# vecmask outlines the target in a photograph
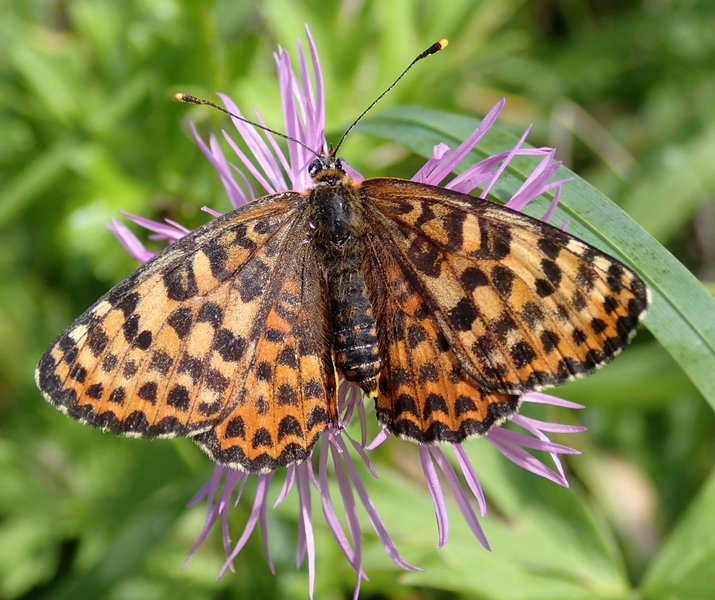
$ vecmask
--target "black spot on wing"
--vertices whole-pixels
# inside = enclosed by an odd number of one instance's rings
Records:
[[[424,385],[429,382],[433,383],[439,381],[439,374],[438,370],[434,365],[430,363],[426,363],[420,367],[418,380],[420,385]]]
[[[320,382],[315,379],[312,379],[304,384],[304,395],[307,399],[314,398],[321,398],[324,396],[324,392],[323,387]]]
[[[441,270],[441,265],[444,258],[436,247],[427,243],[423,238],[416,238],[411,244],[407,250],[407,256],[411,265],[415,268],[422,274],[426,276],[435,278],[440,276]]]
[[[561,250],[561,245],[548,238],[540,238],[537,243],[537,246],[542,253],[547,257],[552,260],[556,260]]]
[[[122,404],[126,398],[126,390],[122,387],[117,387],[110,393],[109,398],[109,402],[118,404]]]
[[[122,328],[123,334],[126,341],[132,343],[138,332],[139,322],[139,314],[133,314],[123,323]]]
[[[167,404],[181,411],[186,411],[189,407],[190,401],[189,390],[185,387],[181,385],[174,385],[167,396]]]
[[[403,393],[396,398],[394,404],[394,411],[396,415],[403,413],[410,413],[417,417],[420,416],[413,396]]]
[[[206,374],[205,381],[207,388],[211,391],[221,394],[227,390],[230,383],[230,380],[219,371],[215,369],[211,369]]]
[[[147,350],[151,346],[153,337],[152,332],[148,330],[143,330],[137,334],[134,338],[131,343],[132,347],[142,350]]]
[[[199,324],[203,322],[208,323],[215,329],[216,329],[222,324],[224,316],[222,308],[217,304],[213,302],[205,302],[200,306],[196,319]]]
[[[118,357],[110,352],[107,352],[102,361],[101,367],[104,372],[109,373],[115,369],[118,363]]]
[[[293,416],[290,415],[283,418],[279,424],[278,435],[278,441],[280,442],[285,437],[290,435],[295,436],[300,438],[304,438],[304,434],[299,421]]]
[[[196,284],[192,262],[184,262],[175,268],[166,272],[163,277],[163,281],[168,299],[179,301],[184,301],[198,294],[198,288]]]
[[[193,324],[193,312],[191,308],[186,307],[182,307],[173,311],[168,317],[166,322],[175,332],[181,340],[185,339],[191,331]]]
[[[462,298],[455,306],[448,311],[448,315],[449,321],[453,328],[458,331],[467,331],[471,329],[474,321],[478,315],[477,311],[473,304],[466,298]]]
[[[234,335],[229,329],[220,329],[216,334],[213,343],[213,348],[221,357],[225,362],[237,362],[244,356],[247,346],[246,340],[243,337]]]
[[[549,330],[545,330],[541,332],[539,337],[544,351],[547,355],[554,351],[558,345],[560,341],[560,336],[556,332]]]
[[[94,357],[97,357],[104,351],[108,344],[109,340],[108,336],[100,328],[95,328],[89,333],[87,343],[90,350]]]
[[[277,399],[279,405],[296,405],[298,402],[298,398],[295,389],[291,385],[287,384],[283,384],[278,388]]]
[[[430,393],[426,399],[422,416],[425,421],[429,421],[432,417],[432,413],[445,414],[449,413],[446,401],[442,395],[435,393]]]
[[[267,284],[270,274],[270,270],[268,266],[258,259],[253,259],[244,266],[235,277],[234,282],[234,286],[241,297],[242,302],[249,303],[261,296]]]
[[[289,367],[293,369],[297,368],[297,360],[295,350],[291,347],[286,347],[281,350],[278,356],[278,363]]]
[[[539,306],[534,302],[529,301],[524,304],[521,309],[521,317],[530,329],[536,329],[537,325],[544,321],[545,315]]]
[[[424,327],[420,325],[411,325],[408,327],[407,336],[408,344],[411,349],[415,349],[421,342],[427,339],[427,335],[426,331]]]
[[[508,299],[511,294],[513,286],[513,283],[516,277],[512,270],[502,265],[495,265],[491,272],[491,278],[492,284],[497,290],[502,297]]]
[[[257,365],[256,370],[256,380],[268,382],[272,380],[272,368],[270,364],[266,361],[262,361]]]
[[[204,364],[200,358],[194,357],[186,354],[181,357],[178,368],[178,373],[188,374],[195,385],[202,377]]]
[[[490,284],[489,280],[483,271],[476,267],[467,267],[460,276],[460,281],[466,291],[474,291],[476,288],[486,286]]]
[[[226,263],[228,259],[228,254],[222,244],[217,240],[212,240],[201,249],[208,259],[212,276],[219,281],[224,281],[230,274],[226,269]]]
[[[83,366],[79,364],[75,364],[71,369],[69,373],[69,377],[79,383],[84,383],[87,374],[87,370]]]
[[[138,305],[140,298],[139,294],[137,292],[133,292],[123,297],[114,307],[115,308],[123,313],[125,318],[127,318],[134,313]]]
[[[520,369],[527,366],[538,357],[537,356],[532,347],[525,341],[520,341],[513,345],[510,350],[510,354],[515,366]]]
[[[157,383],[152,381],[144,383],[139,389],[137,393],[138,397],[143,400],[150,402],[152,404],[156,404],[157,394],[158,388]]]
[[[461,394],[457,399],[455,403],[455,416],[459,417],[469,412],[476,411],[476,406],[473,400],[467,396]]]
[[[122,374],[125,379],[130,379],[138,372],[138,367],[137,363],[133,360],[130,359],[125,361],[122,368]]]
[[[492,330],[500,342],[505,343],[511,331],[518,329],[517,323],[510,314],[505,311],[501,315],[500,317],[492,322]]]
[[[545,298],[553,294],[557,290],[551,282],[544,278],[538,278],[535,282],[535,289],[538,296],[542,298]]]
[[[225,437],[230,438],[236,438],[245,439],[245,425],[244,421],[242,417],[238,416],[231,419],[226,426]]]
[[[329,418],[327,411],[321,407],[314,407],[308,415],[307,424],[307,428],[309,431],[319,425],[324,424],[328,424]]]
[[[89,386],[86,390],[86,395],[92,399],[98,400],[102,398],[103,392],[103,387],[102,383],[96,383]]]
[[[272,447],[274,444],[270,432],[265,428],[259,428],[255,433],[251,441],[252,448],[267,447]]]
[[[153,353],[149,366],[149,369],[157,372],[162,375],[166,375],[173,364],[174,360],[169,354],[163,351],[157,351]]]
[[[546,259],[541,260],[541,271],[545,274],[546,278],[553,286],[558,287],[561,281],[562,277],[562,270],[554,261]]]

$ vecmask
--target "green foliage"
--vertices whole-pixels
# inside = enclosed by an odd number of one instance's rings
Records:
[[[715,341],[713,300],[695,277],[712,288],[715,271],[714,155],[715,151],[715,14],[709,0],[680,3],[602,3],[501,0],[326,2],[318,0],[211,1],[7,0],[0,8],[0,518],[0,598],[307,598],[307,573],[295,570],[297,504],[293,497],[269,515],[270,545],[277,576],[270,575],[257,535],[237,558],[235,572],[215,581],[224,561],[219,532],[214,531],[183,571],[182,565],[203,524],[204,506],[183,507],[209,476],[211,465],[189,441],[122,440],[72,422],[44,402],[31,379],[35,363],[46,346],[71,320],[135,266],[104,225],[122,210],[157,219],[168,217],[192,227],[207,220],[198,207],[230,208],[219,180],[190,137],[191,120],[204,135],[231,126],[219,112],[173,103],[177,90],[212,99],[215,91],[227,92],[247,114],[255,104],[270,127],[283,129],[272,54],[277,44],[292,50],[308,22],[316,41],[326,82],[328,137],[334,140],[417,53],[439,38],[450,38],[449,48],[414,69],[347,141],[341,153],[364,174],[409,176],[434,143],[460,141],[473,123],[502,95],[508,104],[498,124],[506,132],[490,132],[473,157],[507,147],[532,122],[531,145],[555,145],[566,165],[581,177],[566,186],[555,222],[570,221],[569,230],[623,258],[643,274],[654,293],[653,308],[635,345],[608,368],[558,391],[588,407],[579,414],[550,407],[528,413],[547,420],[580,419],[590,433],[557,439],[584,452],[569,461],[571,489],[563,490],[510,464],[484,442],[466,444],[490,504],[483,525],[493,551],[484,551],[453,510],[449,543],[438,552],[432,505],[419,474],[416,450],[394,439],[373,454],[380,480],[369,480],[369,492],[402,554],[426,572],[403,574],[388,560],[365,518],[366,570],[363,598],[710,598],[715,585],[714,523]],[[331,538],[314,503],[317,551],[316,598],[349,598],[356,577]],[[529,161],[516,161],[494,193],[499,197],[518,186]],[[251,508],[242,503],[230,513],[234,541]]]

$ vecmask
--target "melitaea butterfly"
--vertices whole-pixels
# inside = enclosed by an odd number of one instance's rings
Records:
[[[504,207],[457,192],[407,180],[384,178],[353,181],[332,149],[309,164],[313,187],[305,192],[288,191],[258,199],[203,226],[171,245],[102,297],[59,336],[42,357],[36,372],[37,384],[49,402],[76,419],[119,434],[146,437],[189,436],[219,464],[258,473],[305,460],[325,427],[337,423],[336,381],[339,373],[375,401],[377,419],[391,432],[418,443],[457,442],[483,433],[513,415],[523,394],[583,376],[609,361],[630,341],[647,307],[649,295],[643,280],[616,259],[554,227]],[[440,41],[417,59],[444,47]]]

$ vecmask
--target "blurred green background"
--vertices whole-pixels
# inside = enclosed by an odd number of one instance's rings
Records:
[[[283,129],[272,53],[279,44],[293,52],[307,22],[317,43],[326,83],[328,138],[334,140],[416,54],[440,37],[450,38],[448,49],[416,68],[375,111],[410,103],[480,118],[503,95],[509,100],[498,126],[517,135],[533,123],[530,144],[557,146],[557,157],[617,203],[712,290],[715,277],[715,7],[711,1],[454,0],[448,3],[424,1],[206,0],[5,0],[0,6],[0,598],[307,598],[307,574],[295,569],[296,499],[269,513],[270,540],[277,576],[271,576],[256,536],[236,560],[236,572],[215,581],[224,559],[219,533],[215,530],[184,570],[180,568],[203,523],[204,507],[183,508],[211,473],[211,464],[190,441],[125,440],[85,427],[61,415],[42,399],[31,377],[42,351],[77,315],[136,266],[104,225],[121,210],[194,226],[206,220],[201,204],[226,212],[230,206],[215,172],[200,153],[188,130],[192,120],[204,134],[231,125],[219,112],[177,104],[170,99],[177,90],[213,99],[215,91],[227,92],[246,113],[257,105],[270,126]],[[557,393],[586,404],[585,411],[531,410],[532,416],[587,425],[590,433],[555,438],[584,452],[567,460],[571,489],[565,490],[518,469],[480,440],[467,444],[491,508],[483,523],[493,551],[485,552],[453,513],[450,542],[439,551],[431,503],[420,477],[417,453],[408,443],[392,440],[373,455],[381,479],[369,483],[371,495],[404,558],[427,571],[409,575],[395,568],[366,524],[366,598],[715,598],[715,419],[710,405],[665,349],[647,331],[610,367]],[[341,153],[365,175],[410,175],[421,160],[397,144],[355,132]],[[355,575],[328,534],[316,496],[317,598],[348,598],[352,593]],[[233,539],[237,539],[251,506],[241,504],[231,512]]]

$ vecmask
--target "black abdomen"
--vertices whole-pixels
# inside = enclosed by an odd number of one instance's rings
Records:
[[[329,274],[329,286],[334,340],[335,364],[347,380],[359,384],[367,395],[374,395],[377,388],[377,379],[381,366],[378,346],[376,325],[368,295],[364,276],[355,264],[346,270]]]

